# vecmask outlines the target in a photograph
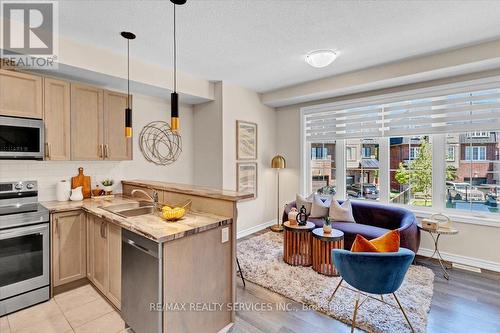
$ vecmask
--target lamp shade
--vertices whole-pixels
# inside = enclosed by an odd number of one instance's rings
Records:
[[[277,169],[281,169],[286,168],[286,161],[284,157],[280,155],[275,155],[277,156],[274,156],[271,162],[271,167]]]

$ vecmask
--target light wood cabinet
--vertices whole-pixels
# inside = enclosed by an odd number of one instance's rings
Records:
[[[41,119],[43,114],[42,77],[35,75],[0,69],[0,115],[33,118]]]
[[[104,159],[109,160],[132,160],[132,139],[125,137],[125,109],[127,105],[127,94],[110,91],[104,91]]]
[[[95,216],[91,216],[89,220],[92,225],[91,228],[90,243],[91,251],[90,256],[91,273],[90,280],[105,296],[107,294],[108,286],[108,251],[107,228],[107,224],[105,220]]]
[[[44,78],[44,113],[45,135],[45,160],[70,160],[70,105],[70,86],[69,82],[48,78]]]
[[[86,239],[85,216],[82,211],[70,211],[72,212],[57,213],[53,214],[51,219],[52,237],[52,261],[53,279],[52,284],[55,287],[86,277]]]
[[[108,299],[120,310],[121,304],[121,269],[122,233],[121,227],[111,223],[108,223],[108,248],[109,280],[109,286],[107,294]]]
[[[71,84],[71,160],[98,160],[103,159],[104,154],[103,139],[103,90],[89,86],[77,84]]]
[[[87,214],[87,277],[108,299],[112,303],[120,310],[121,304],[121,228],[118,226],[91,214]]]

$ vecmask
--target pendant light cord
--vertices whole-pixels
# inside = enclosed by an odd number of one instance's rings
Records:
[[[174,34],[173,43],[173,49],[174,53],[173,57],[174,61],[174,92],[176,92],[176,6],[174,3],[173,20],[173,36]]]
[[[129,76],[130,70],[130,56],[129,47],[130,41],[131,40],[127,39],[127,108],[130,108],[130,80]]]

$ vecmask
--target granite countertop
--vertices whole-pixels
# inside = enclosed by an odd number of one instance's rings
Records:
[[[252,193],[245,193],[221,189],[217,189],[206,187],[183,184],[146,180],[123,180],[122,184],[148,188],[153,188],[159,190],[163,190],[171,192],[186,194],[197,196],[213,198],[230,201],[237,201],[254,198]]]
[[[165,221],[161,217],[151,214],[125,218],[102,209],[102,207],[133,202],[138,201],[124,196],[115,196],[114,198],[102,199],[86,199],[82,201],[74,201],[60,202],[56,201],[40,202],[52,213],[56,213],[76,210],[81,209],[89,213],[116,224],[123,228],[160,243],[170,241],[232,223],[232,219],[230,218],[203,212],[189,211],[181,220],[174,222]]]

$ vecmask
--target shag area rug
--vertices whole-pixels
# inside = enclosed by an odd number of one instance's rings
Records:
[[[328,277],[317,273],[310,267],[290,266],[283,261],[283,234],[269,232],[238,243],[238,256],[245,278],[252,282],[324,313],[338,320],[350,325],[357,293],[341,287],[337,292],[332,302],[328,304],[329,297],[340,280],[340,277]],[[426,267],[412,265],[407,273],[403,284],[396,293],[406,312],[416,332],[426,332],[427,319],[433,293],[434,273]],[[400,310],[369,298],[359,309],[356,321],[356,327],[369,332],[411,332]],[[386,295],[383,299],[398,306],[392,296]],[[344,281],[342,286],[348,285]]]

